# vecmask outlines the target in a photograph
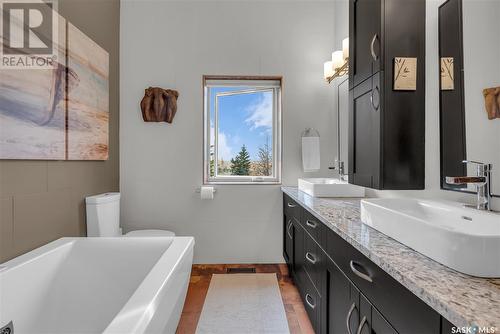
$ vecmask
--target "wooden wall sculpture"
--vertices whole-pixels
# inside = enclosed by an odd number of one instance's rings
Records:
[[[484,88],[483,93],[485,100],[485,104],[486,110],[488,114],[488,119],[491,120],[498,118],[500,118],[500,87],[495,87],[497,88],[491,88],[485,89]]]
[[[145,95],[140,103],[141,107],[143,119],[146,122],[163,122],[172,123],[172,122],[177,110],[177,99],[179,95],[178,91],[156,87],[150,87],[145,90]]]

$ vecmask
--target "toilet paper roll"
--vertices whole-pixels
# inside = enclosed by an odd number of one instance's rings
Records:
[[[205,186],[201,187],[200,195],[202,200],[212,200],[214,197],[214,187],[208,186]]]

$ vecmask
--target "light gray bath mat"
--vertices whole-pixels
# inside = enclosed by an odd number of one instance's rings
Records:
[[[213,274],[196,331],[197,334],[212,334],[221,333],[242,334],[246,333],[257,334],[284,334],[289,332],[284,306],[282,301],[276,274]]]

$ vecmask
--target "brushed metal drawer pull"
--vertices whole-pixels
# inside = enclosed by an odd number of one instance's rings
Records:
[[[305,254],[305,258],[312,264],[316,264],[317,260],[315,256],[312,254],[308,252]]]
[[[308,220],[306,220],[306,225],[312,228],[316,228],[317,226],[317,222],[312,221]]]
[[[287,203],[287,206],[290,208],[294,208],[297,206],[291,203]]]
[[[306,302],[310,308],[314,309],[316,306],[316,304],[314,303],[312,303],[308,300],[310,299],[314,301],[314,298],[308,294],[306,294],[305,297]]]
[[[350,320],[353,312],[356,308],[356,304],[354,303],[353,303],[350,308],[347,315],[346,322],[346,323],[348,334],[352,334],[352,332],[350,328]]]
[[[350,262],[350,268],[355,275],[371,283],[373,282],[372,278],[370,276],[359,271],[355,268],[355,262],[352,259]],[[358,266],[359,264],[356,263]]]
[[[371,42],[370,47],[371,55],[374,61],[376,61],[378,60],[378,56],[375,52],[374,48],[375,42],[376,42],[378,38],[378,34],[375,34]]]
[[[363,317],[358,328],[357,333],[357,334],[361,334],[361,332],[363,328],[365,325],[366,323],[367,325],[367,320],[366,316],[363,316]]]
[[[292,236],[290,231],[292,226],[292,221],[290,218],[289,223],[287,230],[287,233],[290,239],[293,239],[293,236]]]
[[[372,89],[370,99],[371,104],[374,109],[374,110],[378,110],[380,106],[380,91],[377,85],[375,88],[375,89]],[[379,101],[377,105],[374,104],[374,92],[376,89],[377,93]]]

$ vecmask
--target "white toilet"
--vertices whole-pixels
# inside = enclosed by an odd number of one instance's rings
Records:
[[[86,197],[86,211],[87,217],[86,221],[87,225],[87,237],[113,237],[122,236],[120,225],[120,193],[106,193],[93,196]],[[175,236],[174,232],[163,230],[137,230],[129,232],[124,235],[126,237],[168,237]]]

